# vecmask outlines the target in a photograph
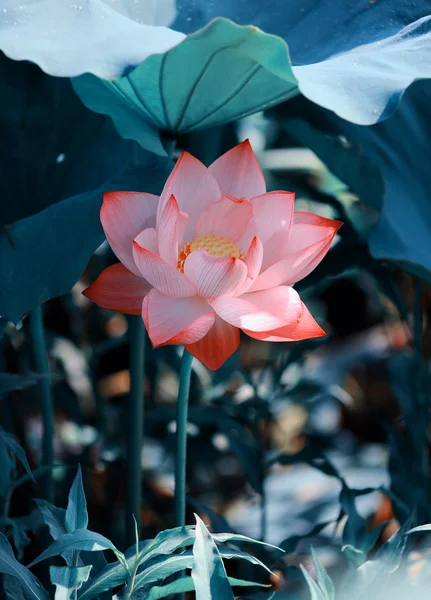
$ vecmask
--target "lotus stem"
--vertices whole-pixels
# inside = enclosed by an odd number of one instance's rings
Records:
[[[41,376],[37,384],[39,394],[41,409],[43,426],[42,449],[42,465],[48,469],[41,478],[42,495],[45,500],[52,503],[54,499],[53,468],[54,450],[53,451],[54,432],[54,414],[52,398],[51,382],[44,329],[42,307],[40,306],[33,310],[30,316],[30,327],[36,372]]]
[[[188,405],[192,367],[193,356],[184,349],[182,358],[180,371],[176,421],[176,447],[175,470],[175,522],[176,526],[183,527],[186,523],[186,477],[187,455],[187,433]]]
[[[144,367],[146,334],[141,315],[129,317],[130,363],[130,388],[128,410],[127,445],[127,486],[126,515],[126,549],[135,543],[136,526],[140,532],[141,517],[142,471],[142,455],[144,420]]]

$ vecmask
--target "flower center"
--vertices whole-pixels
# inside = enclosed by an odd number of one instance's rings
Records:
[[[226,238],[212,234],[207,235],[203,235],[186,242],[180,249],[178,255],[178,260],[177,269],[182,272],[184,272],[184,263],[188,255],[195,250],[206,250],[210,255],[218,257],[232,257],[244,260],[244,256],[237,246],[232,242]]]

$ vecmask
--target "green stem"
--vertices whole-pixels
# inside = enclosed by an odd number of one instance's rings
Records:
[[[135,543],[135,526],[140,530],[142,479],[142,469],[141,460],[143,440],[144,416],[144,373],[145,341],[146,337],[144,325],[141,316],[130,316],[129,321],[130,343],[130,389],[128,411],[127,446],[127,489],[126,540],[126,548]]]
[[[53,449],[54,427],[54,416],[50,375],[44,330],[42,309],[40,305],[30,313],[30,327],[35,363],[36,372],[42,376],[38,383],[38,387],[41,407],[43,426],[42,451],[42,465],[47,467],[47,471],[41,479],[43,498],[52,503],[53,501],[54,490],[52,472],[54,454]]]
[[[262,484],[260,514],[260,541],[265,542],[267,537],[267,509],[266,494],[264,488],[265,483],[263,479]]]
[[[184,349],[181,363],[177,406],[176,429],[176,448],[175,471],[175,525],[182,527],[186,525],[186,471],[187,449],[187,433],[188,405],[193,356]]]

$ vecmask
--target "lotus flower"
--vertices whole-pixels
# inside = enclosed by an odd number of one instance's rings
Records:
[[[105,192],[101,212],[102,225],[112,249],[121,262],[105,269],[84,294],[102,307],[129,314],[141,314],[153,346],[182,343],[190,353],[211,369],[218,369],[238,348],[241,330],[254,339],[276,342],[287,342],[323,336],[323,332],[291,285],[307,276],[325,256],[341,223],[306,212],[294,212],[294,193],[282,191],[267,192],[264,177],[249,142],[245,141],[222,156],[208,168],[187,152],[182,154],[166,183],[160,198],[150,193]]]

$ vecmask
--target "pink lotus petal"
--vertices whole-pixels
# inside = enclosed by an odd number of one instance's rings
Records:
[[[137,276],[120,263],[117,263],[105,269],[99,276],[93,284],[83,291],[83,295],[89,298],[99,306],[106,309],[127,314],[140,314],[141,312],[143,299],[151,289],[151,285],[140,276]]]
[[[240,342],[240,334],[239,329],[225,322],[216,315],[214,325],[204,337],[196,343],[185,346],[186,350],[210,369],[215,370],[221,367],[224,362],[237,350]]]
[[[155,226],[155,217],[157,210],[158,196],[147,193],[113,191],[103,193],[103,201],[100,216],[104,231],[112,249],[119,259],[129,270],[139,276],[138,271],[133,260],[133,240],[144,228]]]
[[[211,234],[223,237],[235,242],[243,235],[253,215],[253,208],[250,202],[246,199],[240,202],[227,196],[222,196],[221,199],[209,205],[201,214],[197,222],[196,229],[196,236]]]
[[[302,302],[302,314],[298,323],[285,326],[274,330],[257,332],[244,329],[244,332],[251,337],[255,339],[271,342],[287,342],[320,337],[324,336],[325,332],[321,328],[314,319],[306,306]]]
[[[250,198],[266,193],[266,186],[264,176],[254,153],[248,139],[236,146],[216,160],[208,169],[217,181],[222,192],[224,194],[240,198],[245,197]]]
[[[157,231],[158,241],[159,255],[169,264],[176,267],[178,262],[179,229],[184,230],[187,220],[187,216],[180,213],[177,201],[175,196],[171,195],[162,212],[161,217],[158,223]]]
[[[178,203],[179,208],[181,212],[185,213],[190,217],[185,229],[184,239],[189,240],[195,237],[195,227],[200,214],[206,209],[209,204],[218,200],[222,194],[216,181],[205,166],[197,159],[192,156],[187,152],[183,152],[177,162],[163,189],[160,199],[157,215],[157,226],[159,226],[162,213],[171,195],[174,195]]]
[[[296,213],[288,245],[286,256],[262,272],[251,287],[250,291],[264,290],[280,285],[292,285],[304,278],[319,264],[329,250],[333,239],[341,224],[341,222],[319,217],[310,213]],[[308,224],[301,221],[309,219],[312,221]]]
[[[157,237],[157,232],[155,228],[147,228],[138,234],[135,239],[139,246],[145,248],[153,253],[158,255],[159,253]],[[132,256],[133,254],[133,246],[132,248]]]
[[[253,208],[254,214],[244,235],[238,243],[239,245],[246,244],[247,248],[254,236],[258,236],[264,247],[263,263],[262,268],[265,269],[284,255],[286,250],[293,221],[294,213],[294,194],[290,192],[273,191],[254,198],[251,201]],[[278,236],[277,244],[270,244],[270,240],[274,235]]]
[[[198,297],[186,298],[173,298],[153,289],[146,297],[142,306],[142,316],[149,336],[154,347],[169,344],[192,344],[199,341],[213,326],[215,319],[214,312],[206,301]]]
[[[297,252],[325,239],[334,237],[336,233],[341,226],[342,222],[322,217],[313,213],[301,212],[295,212],[289,243],[288,252],[293,253]]]
[[[262,262],[263,256],[263,245],[261,241],[258,237],[254,237],[251,243],[246,256],[245,261],[248,271],[247,275],[250,279],[254,280],[258,275],[261,269]]]
[[[218,315],[232,325],[241,328],[259,332],[279,328],[291,323],[299,322],[302,312],[301,301],[296,291],[292,288],[285,286],[282,286],[259,292],[245,294],[240,297],[229,297],[223,296],[211,301],[210,304]]]
[[[263,246],[258,237],[255,237],[250,245],[244,262],[245,262],[247,269],[247,277],[241,289],[236,291],[238,296],[247,292],[250,288],[258,276],[260,271],[263,257]]]
[[[247,268],[245,264],[242,260],[231,257],[217,257],[209,255],[205,250],[194,250],[186,259],[184,265],[184,273],[188,279],[195,284],[198,294],[205,298],[214,298],[225,295],[234,293],[236,289],[242,286],[247,276]]]
[[[172,266],[167,263],[159,256],[147,249],[143,247],[135,240],[133,244],[133,256],[137,267],[141,275],[154,287],[162,293],[177,298],[189,297],[194,296],[197,292],[196,288],[192,282],[182,273]]]

